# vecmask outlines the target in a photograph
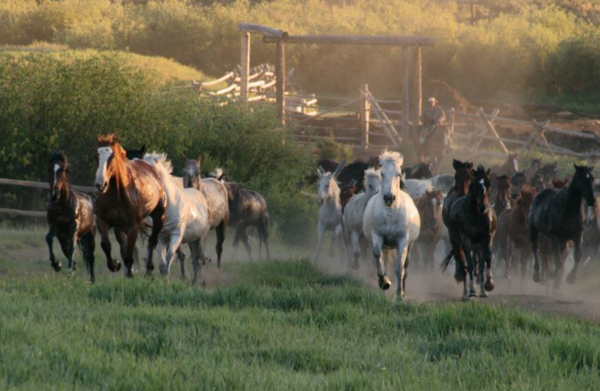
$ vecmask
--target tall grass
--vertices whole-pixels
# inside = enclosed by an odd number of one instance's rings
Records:
[[[0,281],[0,304],[3,310],[0,319],[0,383],[4,389],[177,389],[246,390],[263,389],[318,390],[402,389],[477,390],[597,389],[599,385],[600,339],[597,324],[522,312],[511,308],[472,303],[418,305],[395,303],[350,278],[324,275],[305,261],[238,265],[229,269],[239,281],[239,285],[218,288],[212,291],[191,288],[182,284],[137,278],[132,281],[118,279],[104,280],[93,286],[85,284],[82,279],[67,279],[57,276],[27,280],[17,279]]]

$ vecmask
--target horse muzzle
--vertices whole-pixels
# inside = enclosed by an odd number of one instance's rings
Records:
[[[104,193],[107,189],[108,185],[105,181],[105,183],[101,184],[96,183],[96,188],[100,194]]]
[[[323,199],[320,197],[318,197],[316,201],[317,204],[320,208],[323,204]]]
[[[383,197],[384,204],[388,207],[390,207],[394,202],[396,198],[395,195],[391,194],[385,194]]]

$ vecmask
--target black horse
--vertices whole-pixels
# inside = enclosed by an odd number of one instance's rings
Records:
[[[540,267],[538,259],[538,235],[541,233],[550,239],[555,263],[555,270],[549,274],[554,280],[554,288],[559,290],[564,271],[564,266],[560,255],[565,249],[568,241],[573,240],[575,247],[575,264],[566,281],[571,284],[575,282],[581,254],[581,244],[583,229],[582,201],[585,200],[588,206],[595,206],[595,199],[593,189],[594,178],[592,174],[593,167],[575,165],[575,174],[568,188],[558,191],[554,189],[546,189],[538,193],[533,200],[529,216],[529,229],[535,263],[533,278],[534,282],[540,282]]]
[[[489,176],[490,170],[486,170],[480,165],[473,173],[473,180],[470,186],[469,193],[455,201],[448,220],[448,227],[452,251],[445,259],[442,267],[446,268],[453,256],[458,264],[469,276],[469,290],[467,294],[466,279],[463,279],[463,299],[470,297],[477,297],[474,282],[474,270],[477,261],[479,270],[480,288],[480,297],[487,297],[486,291],[492,291],[494,287],[491,266],[492,254],[491,247],[496,228],[496,217],[489,205],[488,199],[491,185]],[[483,284],[484,273],[486,273],[486,280]]]
[[[143,159],[144,155],[146,152],[146,146],[144,143],[141,148],[137,150],[131,149],[126,149],[126,156],[128,160],[139,159]]]
[[[406,179],[428,179],[432,177],[433,173],[432,165],[428,163],[420,163],[402,170]]]
[[[77,270],[76,263],[74,259],[75,245],[77,243],[84,257],[90,276],[91,283],[95,282],[94,265],[95,235],[94,214],[93,200],[87,195],[70,189],[67,176],[69,169],[67,158],[63,153],[54,152],[51,156],[48,165],[48,180],[51,191],[51,199],[47,211],[47,218],[49,229],[46,239],[48,246],[51,265],[57,273],[62,267],[61,262],[56,260],[53,250],[53,240],[55,236],[58,240],[63,254],[67,257],[69,269]]]

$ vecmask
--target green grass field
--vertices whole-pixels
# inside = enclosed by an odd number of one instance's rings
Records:
[[[27,260],[27,251],[43,255],[43,229],[32,227],[28,230],[1,229],[0,292],[0,389],[5,390],[162,390],[166,389],[213,390],[504,390],[591,390],[600,388],[600,327],[593,322],[521,311],[509,306],[493,306],[479,302],[461,303],[399,304],[351,277],[323,273],[306,260],[225,263],[221,280],[208,289],[194,288],[176,279],[168,283],[161,278],[149,279],[139,276],[127,281],[120,272],[109,279],[101,256],[98,260],[99,278],[94,286],[87,283],[83,264],[77,276],[51,272],[47,259],[38,254]],[[23,255],[6,257],[6,253]]]

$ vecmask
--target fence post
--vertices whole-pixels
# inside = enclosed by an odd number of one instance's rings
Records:
[[[250,71],[250,34],[246,32],[241,32],[241,57],[240,88],[240,99],[242,102],[246,102],[248,97],[248,79]]]
[[[369,136],[370,114],[370,103],[367,98],[368,88],[368,84],[363,84],[361,87],[361,115],[362,129],[361,146],[364,151],[368,150],[369,146]]]
[[[410,111],[409,98],[410,94],[409,91],[410,77],[409,79],[410,71],[410,52],[408,47],[403,47],[402,53],[403,59],[403,80],[402,119],[402,130],[403,136],[407,141],[409,138],[409,121]]]
[[[276,46],[276,63],[275,67],[276,73],[276,99],[278,116],[280,117],[280,122],[283,127],[285,124],[285,79],[286,75],[285,62],[285,50],[284,41],[281,39],[279,39]]]

